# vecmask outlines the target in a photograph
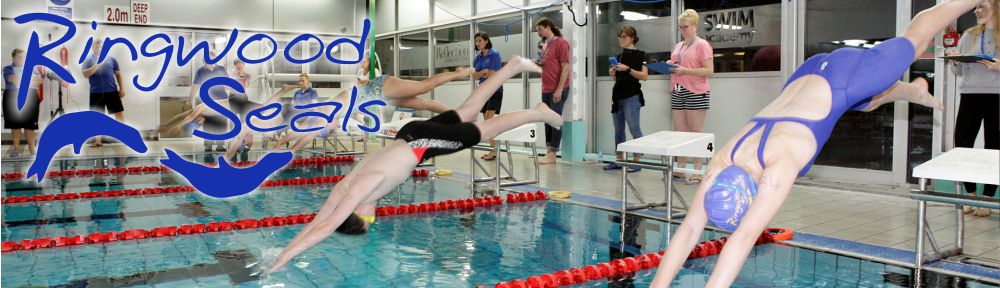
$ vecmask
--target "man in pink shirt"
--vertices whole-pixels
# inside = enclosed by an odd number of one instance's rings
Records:
[[[569,90],[570,60],[570,45],[563,37],[560,31],[549,18],[543,18],[536,23],[536,31],[540,37],[547,40],[539,58],[542,66],[542,101],[551,109],[561,115]],[[561,140],[561,131],[546,124],[545,130],[547,153],[538,163],[543,164],[551,164],[556,162],[556,156]]]

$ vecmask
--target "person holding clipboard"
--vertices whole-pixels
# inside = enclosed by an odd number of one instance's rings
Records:
[[[963,76],[959,83],[960,101],[955,122],[954,147],[974,147],[981,123],[984,128],[984,149],[1000,149],[1000,87],[1000,62],[997,58],[997,52],[1000,48],[998,41],[1000,37],[1000,14],[997,10],[1000,6],[1000,0],[984,0],[973,10],[978,24],[964,32],[958,46],[958,51],[946,50],[945,55],[974,55],[976,58],[964,57],[975,61],[960,59],[950,60],[952,70],[956,75]],[[989,208],[978,208],[973,212],[973,207],[965,206],[962,212],[984,218],[992,213]],[[997,185],[985,185],[983,195],[992,198],[996,196]],[[976,196],[976,183],[964,183],[966,191],[970,196]]]
[[[612,93],[612,108],[613,122],[615,130],[615,145],[625,142],[625,129],[627,125],[634,140],[643,136],[640,126],[640,110],[645,103],[639,80],[646,80],[649,74],[647,69],[643,64],[646,52],[636,49],[635,45],[639,40],[636,29],[628,24],[619,28],[617,35],[619,44],[622,48],[622,52],[617,58],[613,57],[609,59],[612,65],[609,69],[609,73],[615,81]],[[615,170],[623,168],[612,162],[603,167],[604,170]],[[623,153],[616,152],[617,160],[623,160]],[[639,171],[641,168],[627,168],[630,173]],[[634,160],[638,161],[641,155],[633,154]]]
[[[679,15],[678,27],[683,40],[675,45],[671,57],[667,64],[674,64],[679,66],[671,69],[671,109],[675,131],[688,132],[701,132],[709,108],[710,96],[710,88],[708,79],[714,72],[713,49],[708,41],[697,36],[700,18],[695,10],[687,9]],[[701,182],[701,175],[693,175],[686,181],[690,184]],[[686,167],[688,158],[678,157],[677,167]],[[694,169],[699,170],[703,169],[701,159],[694,158]],[[683,174],[675,173],[673,177],[683,177]]]

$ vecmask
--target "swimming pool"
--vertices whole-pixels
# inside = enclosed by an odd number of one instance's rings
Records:
[[[72,246],[2,253],[2,284],[6,287],[37,286],[105,287],[110,286],[159,287],[320,287],[343,286],[370,287],[465,287],[485,285],[604,262],[613,259],[661,250],[667,241],[664,222],[629,216],[624,253],[620,252],[620,216],[604,210],[553,201],[541,201],[479,208],[464,212],[456,210],[381,217],[368,233],[357,237],[336,234],[297,258],[286,268],[263,279],[249,275],[257,270],[245,266],[261,259],[263,250],[285,246],[303,226],[295,225]],[[190,193],[132,196],[4,205],[3,241],[166,226],[309,213],[317,211],[333,184],[261,188],[247,196],[221,200]],[[785,287],[883,287],[910,286],[914,270],[778,244],[765,244],[754,249],[734,287],[780,286]],[[111,189],[131,189],[161,185],[181,185],[170,172],[116,177],[81,177],[45,182],[35,187],[26,183],[4,181],[4,196],[44,193],[48,194]],[[446,178],[420,178],[409,179],[393,194],[381,201],[380,206],[469,198],[473,196],[466,183]],[[714,265],[715,256],[688,261],[674,282],[676,287],[702,287]],[[350,166],[329,166],[287,169],[274,177],[280,179],[349,173]],[[645,287],[652,279],[654,270],[646,270],[629,279],[590,281],[578,286]],[[930,274],[928,281],[960,282],[968,287],[985,287],[990,285],[965,279]],[[129,166],[157,165],[152,159],[136,158],[126,161]],[[703,236],[704,241],[725,236],[710,232]],[[79,167],[103,162],[99,159],[82,161]]]

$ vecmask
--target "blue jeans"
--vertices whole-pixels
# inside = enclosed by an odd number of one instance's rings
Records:
[[[542,101],[551,109],[555,112],[561,115],[565,104],[569,95],[569,87],[567,87],[563,90],[561,99],[559,103],[554,102],[554,93],[542,93]],[[546,124],[545,129],[546,142],[547,146],[553,148],[557,151],[560,146],[561,140],[561,130],[550,126]]]
[[[619,100],[618,111],[612,114],[613,122],[615,130],[615,145],[625,142],[626,139],[625,130],[626,123],[634,140],[643,136],[640,125],[640,114],[641,104],[638,96],[631,97]]]

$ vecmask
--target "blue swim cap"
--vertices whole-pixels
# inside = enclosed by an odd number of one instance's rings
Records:
[[[192,121],[190,122],[184,126],[185,131],[193,131],[201,126],[201,124],[196,121]]]
[[[739,225],[757,193],[757,188],[753,178],[744,169],[734,165],[726,168],[716,177],[713,184],[706,192],[704,202],[704,207],[708,215],[708,219],[718,227],[727,231],[734,231]]]

